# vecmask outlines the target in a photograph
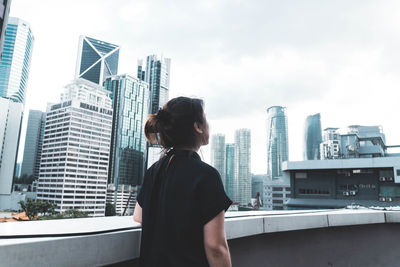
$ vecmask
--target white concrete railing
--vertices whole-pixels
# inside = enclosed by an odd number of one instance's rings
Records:
[[[98,218],[72,219],[8,223],[0,224],[0,266],[102,266],[134,259],[139,256],[140,238],[141,231],[140,224],[133,222],[132,217],[104,217]],[[340,226],[346,226],[366,224],[400,223],[400,211],[381,211],[365,209],[360,210],[302,211],[272,211],[230,212],[226,214],[226,234],[228,239],[232,239],[268,233]]]

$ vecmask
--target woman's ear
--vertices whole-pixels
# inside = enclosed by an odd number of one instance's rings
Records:
[[[194,122],[194,128],[197,133],[202,134],[203,134],[203,131],[200,127],[199,123],[198,122]]]

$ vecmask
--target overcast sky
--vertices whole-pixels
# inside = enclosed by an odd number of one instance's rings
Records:
[[[204,99],[212,133],[225,133],[228,142],[233,142],[234,130],[240,128],[250,128],[252,133],[252,172],[257,173],[266,173],[266,109],[274,104],[287,107],[289,127],[289,148],[290,160],[302,160],[304,122],[307,115],[321,113],[322,127],[343,127],[354,124],[369,125],[382,125],[388,144],[400,144],[400,48],[400,1],[369,1],[365,0],[323,1],[210,0],[205,1],[103,0],[44,0],[40,1],[22,0],[12,0],[11,15],[26,20],[31,24],[35,39],[26,103],[26,118],[30,109],[45,110],[47,102],[56,102],[63,87],[74,78],[79,35],[84,35],[121,45],[119,72],[136,75],[137,60],[151,54],[159,54],[172,59],[171,72],[170,97],[181,95],[200,97]],[[204,160],[209,161],[209,146],[202,150]]]

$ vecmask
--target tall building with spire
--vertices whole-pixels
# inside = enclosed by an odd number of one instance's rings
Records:
[[[117,75],[118,69],[119,54],[120,48],[118,45],[113,44],[92,38],[85,36],[80,36],[79,40],[78,53],[76,65],[75,78],[82,78],[97,84],[102,86],[104,81],[108,76]]]
[[[225,189],[226,191],[226,177],[225,173],[226,163],[225,159],[226,155],[225,140],[225,135],[221,134],[216,134],[211,137],[211,164],[213,167],[217,169],[221,176],[221,179]]]
[[[316,113],[318,114],[308,116],[305,121],[304,138],[304,160],[316,160],[320,159],[320,145],[322,142],[322,137],[321,120],[320,113]]]
[[[4,40],[4,45],[2,54],[2,58],[0,62],[0,97],[6,98],[18,103],[24,104],[30,68],[34,38],[31,28],[28,22],[14,17],[9,17]]]
[[[251,201],[251,157],[251,133],[249,129],[239,129],[235,131],[235,193],[234,191],[235,198],[234,200],[238,202],[242,205],[248,205]]]
[[[279,106],[272,106],[267,109],[267,174],[269,178],[274,179],[278,177],[282,176],[282,162],[288,160],[288,132],[287,121],[286,108]]]

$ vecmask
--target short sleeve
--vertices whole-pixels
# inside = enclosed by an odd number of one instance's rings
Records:
[[[210,221],[218,215],[222,210],[226,211],[232,203],[232,202],[226,194],[224,190],[220,175],[217,170],[214,169],[210,174],[203,178],[200,186],[199,199],[200,199],[201,223],[204,225]]]
[[[143,181],[143,183],[138,193],[137,197],[137,201],[142,208],[144,207],[145,203],[145,199],[146,191],[150,189],[147,187],[151,186],[149,185],[152,168],[148,168],[150,169],[146,170]]]

